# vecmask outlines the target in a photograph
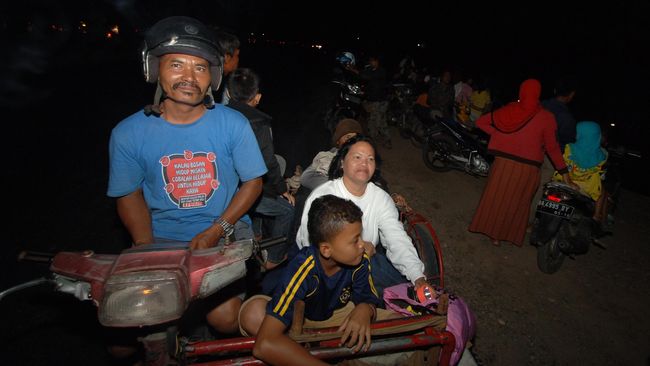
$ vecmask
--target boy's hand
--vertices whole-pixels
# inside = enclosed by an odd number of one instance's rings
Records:
[[[348,315],[339,328],[338,331],[343,333],[341,338],[340,345],[344,344],[348,347],[356,346],[353,350],[353,354],[362,349],[365,351],[370,347],[371,341],[370,324],[375,312],[374,306],[366,303],[361,303],[356,305],[352,312]],[[347,344],[344,343],[349,338]]]

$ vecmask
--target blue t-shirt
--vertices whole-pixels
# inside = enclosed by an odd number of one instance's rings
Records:
[[[110,175],[107,195],[113,197],[120,197],[131,193],[141,188],[152,216],[154,237],[184,241],[190,241],[193,237],[213,224],[213,220],[221,215],[237,191],[240,181],[245,182],[266,174],[266,167],[254,134],[248,121],[242,114],[227,107],[217,105],[192,124],[173,124],[153,115],[147,116],[141,110],[120,122],[112,131],[109,145]]]
[[[315,321],[321,321],[330,318],[335,310],[343,307],[351,300],[354,304],[367,303],[379,306],[380,301],[372,280],[369,258],[365,254],[360,264],[355,267],[343,267],[337,273],[330,277],[325,274],[319,261],[318,246],[303,247],[284,270],[280,284],[276,289],[272,299],[267,305],[266,313],[280,320],[288,327],[292,323],[295,300],[303,300],[305,304],[305,318]]]

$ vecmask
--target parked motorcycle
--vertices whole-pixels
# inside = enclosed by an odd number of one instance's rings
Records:
[[[406,124],[408,120],[412,115],[412,106],[415,101],[415,97],[412,85],[407,83],[394,83],[390,85],[390,91],[388,99],[387,119],[389,125],[397,126],[401,130]]]
[[[626,181],[625,176],[632,172],[636,171],[637,167],[646,165],[644,158],[640,152],[618,145],[620,146],[607,146],[608,156],[605,166],[605,173],[603,176],[603,185],[604,191],[607,195],[606,210],[606,220],[605,225],[607,229],[611,229],[614,225],[616,212],[622,189],[624,182],[628,189],[641,191],[644,184],[645,180],[641,179],[628,179],[632,177],[630,175]]]
[[[542,197],[537,204],[537,210],[530,238],[531,244],[537,247],[537,261],[538,267],[543,273],[552,274],[559,270],[565,258],[587,253],[592,243],[605,247],[597,240],[606,234],[592,218],[595,210],[595,203],[592,198],[571,186],[564,183],[551,181],[545,184]]]
[[[488,175],[490,165],[487,159],[487,140],[482,138],[480,134],[475,134],[470,132],[456,121],[445,119],[441,117],[434,117],[435,124],[426,131],[426,142],[422,148],[423,159],[426,166],[436,172],[445,172],[454,169],[466,172],[471,175],[484,177]]]
[[[328,131],[333,134],[337,124],[341,119],[350,118],[358,120],[360,115],[362,112],[362,105],[361,105],[364,93],[360,85],[346,80],[332,80],[331,82],[338,86],[338,93],[333,103],[326,111],[323,118],[324,124]]]

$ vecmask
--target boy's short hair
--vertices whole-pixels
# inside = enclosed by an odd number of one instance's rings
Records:
[[[342,230],[344,225],[357,222],[361,222],[362,212],[360,208],[351,201],[329,194],[316,198],[312,203],[308,215],[308,229],[310,244],[315,245],[329,241]]]
[[[238,68],[231,73],[227,83],[227,87],[231,100],[239,102],[247,102],[254,98],[259,91],[259,83],[260,81],[258,76],[255,72],[248,68]]]
[[[216,31],[216,38],[223,53],[232,56],[234,55],[236,50],[240,48],[241,44],[239,38],[233,34],[222,30]]]

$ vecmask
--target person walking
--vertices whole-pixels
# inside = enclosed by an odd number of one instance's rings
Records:
[[[381,65],[378,55],[369,55],[369,65],[364,69],[360,71],[356,69],[354,65],[350,64],[346,67],[354,73],[358,74],[360,79],[365,82],[365,98],[363,106],[369,116],[367,126],[368,134],[376,141],[388,149],[392,148],[390,132],[388,127],[386,114],[388,106],[387,95],[388,80],[386,71]]]

